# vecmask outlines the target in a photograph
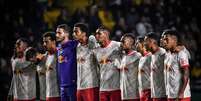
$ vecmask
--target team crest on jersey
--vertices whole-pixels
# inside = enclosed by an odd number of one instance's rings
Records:
[[[65,62],[64,61],[64,58],[61,54],[58,58],[58,62],[61,63]]]

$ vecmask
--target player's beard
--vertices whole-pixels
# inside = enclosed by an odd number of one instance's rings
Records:
[[[122,49],[127,53],[131,50],[127,48],[126,48]]]
[[[19,52],[17,52],[17,56],[18,58],[22,58],[24,55],[25,54],[21,51]]]
[[[136,50],[139,52],[143,51],[138,47],[136,47]]]
[[[66,38],[63,37],[59,38],[61,37],[56,37],[56,41],[59,43],[60,43]]]
[[[152,51],[152,48],[147,45],[145,45],[146,50],[148,51]]]
[[[48,48],[47,50],[50,54],[54,54],[56,51],[55,50],[57,49],[52,48]]]

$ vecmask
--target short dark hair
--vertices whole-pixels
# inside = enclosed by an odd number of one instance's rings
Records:
[[[66,24],[61,24],[57,26],[57,28],[61,28],[64,29],[65,32],[68,33],[70,32],[70,27]]]
[[[135,37],[133,33],[127,33],[122,36],[121,41],[125,40],[125,38],[129,38],[133,39],[133,44],[135,44]]]
[[[25,38],[22,37],[18,39],[17,38],[16,44],[19,44],[17,42],[22,42],[27,44],[27,48],[30,44],[30,42]]]
[[[146,34],[145,37],[155,40],[157,43],[158,46],[160,42],[159,36],[154,32],[150,32]]]
[[[43,38],[46,37],[50,37],[51,42],[52,41],[55,41],[56,39],[56,37],[55,32],[47,32],[43,34]]]
[[[73,26],[75,27],[79,27],[81,31],[86,33],[87,36],[89,36],[89,30],[87,25],[83,23],[77,23]]]
[[[138,36],[137,39],[140,43],[144,42],[144,37],[142,36]]]
[[[181,45],[182,44],[181,37],[177,31],[175,30],[167,29],[163,31],[162,35],[168,35],[175,36],[177,40],[177,44]]]
[[[108,31],[106,32],[110,33],[109,29],[102,25],[96,29],[98,30],[96,31],[99,31],[94,34],[96,34],[100,32],[101,31]]]

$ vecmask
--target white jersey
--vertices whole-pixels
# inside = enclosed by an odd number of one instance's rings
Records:
[[[140,95],[142,95],[142,91],[149,89],[151,89],[150,85],[150,81],[151,67],[150,68],[151,60],[151,53],[148,53],[144,54],[144,56],[140,58],[139,64],[138,67],[139,72],[138,73],[139,88]]]
[[[171,56],[171,52],[170,51],[166,51],[164,62],[164,73],[165,79],[164,77],[165,82],[166,94],[167,96],[167,89],[168,91],[167,84],[167,70],[168,68],[171,64],[172,59]]]
[[[164,63],[165,55],[166,51],[162,48],[160,48],[154,53],[152,53],[151,60],[151,97],[154,98],[161,98],[166,97],[165,79],[164,70]]]
[[[119,90],[120,88],[120,73],[118,69],[119,64],[120,60],[120,52],[119,47],[120,49],[120,43],[115,41],[111,41],[109,45],[107,47],[101,48],[101,47],[94,50],[94,52],[96,56],[96,58],[99,64],[100,70],[100,91],[108,91]]]
[[[183,47],[183,51],[187,54],[189,60],[190,58],[191,60],[191,56],[189,51],[187,51],[189,50],[185,48],[187,47]]]
[[[97,61],[95,61],[95,56],[92,49],[87,45],[82,46],[80,43],[77,47],[77,88],[78,90],[90,88],[99,87],[99,74]]]
[[[47,55],[46,62],[45,61],[46,73],[46,97],[58,97],[60,96],[59,93],[58,78],[57,78],[56,63],[57,65],[56,55],[54,54],[50,55]]]
[[[12,66],[13,72],[13,81],[12,79],[13,87],[13,91],[14,99],[19,100],[31,100],[36,98],[36,69],[35,71],[36,67],[33,63],[32,65],[31,62],[27,61],[23,58],[14,58],[16,59],[11,59]]]
[[[181,69],[187,67],[189,67],[189,58],[190,58],[188,50],[184,48],[185,49],[183,49],[177,53],[173,53],[168,55],[170,59],[169,60],[166,65],[167,65],[167,92],[168,98],[178,98],[179,91],[179,87],[182,82],[182,78]],[[184,98],[190,97],[191,95],[190,90],[190,86],[189,84],[190,80],[189,78],[188,83],[184,91]]]
[[[121,97],[123,100],[130,99],[139,99],[138,81],[138,66],[141,55],[141,54],[135,51],[133,51],[129,54],[124,55],[120,63],[120,68],[119,66],[120,72],[120,85],[121,93]]]
[[[46,75],[45,77],[46,73],[46,70],[44,65],[38,65],[37,67],[37,71],[39,79],[39,83],[40,93],[40,100],[45,100],[46,98]]]

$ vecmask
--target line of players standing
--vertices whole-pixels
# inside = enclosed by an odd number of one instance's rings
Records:
[[[43,36],[43,45],[46,50],[45,54],[38,53],[34,48],[29,47],[28,40],[21,38],[16,41],[15,48],[15,52],[11,60],[13,73],[13,77],[9,93],[12,97],[14,101],[36,101],[36,70],[39,76],[40,92],[40,100],[53,101],[122,101],[190,101],[191,96],[189,82],[190,82],[189,75],[189,64],[190,54],[181,41],[178,33],[173,30],[165,30],[159,38],[154,32],[150,32],[143,36],[134,37],[132,33],[127,33],[123,35],[120,42],[109,40],[110,33],[108,29],[102,26],[97,29],[94,35],[89,35],[88,29],[86,24],[80,23],[74,24],[73,33],[74,40],[69,40],[70,31],[67,25],[63,24],[58,26],[56,32],[46,32]]]

